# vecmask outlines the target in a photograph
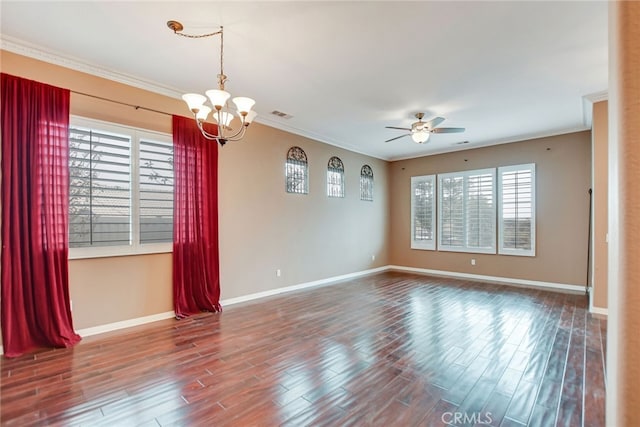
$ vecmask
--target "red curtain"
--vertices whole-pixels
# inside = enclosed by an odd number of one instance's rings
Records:
[[[5,357],[15,357],[34,348],[44,346],[69,347],[81,340],[73,330],[68,285],[68,236],[67,232],[69,193],[68,157],[69,91],[1,73],[1,100],[2,174],[1,201],[2,205],[1,304],[1,324]]]
[[[174,233],[173,256],[173,284],[174,308],[176,317],[181,318],[203,311],[221,311],[220,303],[219,270],[217,180],[218,162],[218,144],[214,141],[209,141],[204,138],[196,126],[194,120],[179,116],[173,116],[174,170]]]

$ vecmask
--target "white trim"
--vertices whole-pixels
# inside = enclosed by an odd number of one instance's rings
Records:
[[[390,270],[390,265],[361,271],[332,277],[285,287],[273,289],[266,291],[256,293],[228,299],[221,300],[220,302],[223,307],[240,303],[294,291],[314,287],[326,285],[331,285],[346,280],[385,271]]]
[[[288,124],[284,123],[274,117],[268,117],[265,115],[258,115],[254,120],[254,122],[283,131],[310,139],[319,142],[359,154],[386,161],[392,161],[389,157],[382,156],[364,151],[352,145],[326,136],[318,133],[298,128]],[[424,154],[419,155],[423,156]]]
[[[531,287],[551,289],[582,293],[584,292],[584,286],[580,285],[538,281],[531,280],[492,276],[455,272],[402,266],[390,265],[387,269],[398,271],[410,272],[450,277],[502,283],[516,285],[522,285]]]
[[[164,85],[132,75],[105,68],[100,65],[90,63],[82,59],[44,48],[7,35],[0,35],[0,49],[45,62],[103,78],[177,99],[181,99],[182,92],[175,88]]]
[[[526,256],[535,257],[536,253],[536,181],[536,163],[523,164],[497,167],[497,193],[498,207],[497,211],[498,231],[498,254],[503,255]],[[505,219],[503,216],[504,198],[503,187],[504,173],[515,172],[522,172],[529,171],[531,175],[531,197],[530,201],[531,205],[530,232],[530,249],[516,249],[504,247],[504,227]],[[520,192],[518,187],[516,190],[516,196],[520,203]]]
[[[53,64],[134,87],[170,97],[179,100],[187,91],[164,85],[132,75],[105,68],[100,65],[90,63],[82,59],[44,48],[7,35],[0,35],[0,49],[45,62]],[[389,162],[390,158],[365,152],[345,142],[339,141],[318,133],[297,128],[274,118],[264,115],[260,115],[253,121],[261,124],[327,144],[360,154]]]
[[[445,252],[456,252],[473,253],[496,254],[497,249],[496,242],[496,238],[497,232],[495,219],[497,214],[496,199],[496,167],[492,168],[478,169],[438,174],[437,179],[437,223],[436,227],[437,235],[437,250]],[[491,209],[491,216],[493,219],[490,224],[491,228],[492,240],[490,247],[473,247],[469,245],[469,206],[468,202],[469,190],[469,181],[472,176],[477,176],[480,175],[491,175],[491,194],[492,198]],[[462,178],[462,226],[464,242],[464,246],[455,246],[443,243],[443,231],[445,228],[443,222],[445,218],[444,211],[443,195],[445,188],[443,181],[449,179],[457,179]],[[478,220],[482,221],[479,216]]]
[[[410,213],[411,231],[411,249],[424,250],[436,250],[436,199],[437,195],[436,188],[436,175],[432,174],[433,175],[413,176],[411,178],[411,209]],[[415,187],[422,182],[431,184],[431,197],[432,201],[431,206],[431,217],[432,239],[428,240],[421,240],[417,241],[415,237],[415,214],[416,208],[415,191]]]
[[[606,316],[608,317],[608,308],[604,308],[600,307],[590,306],[589,311],[590,313],[595,314]]]
[[[592,127],[582,126],[577,126],[560,130],[554,130],[546,132],[533,132],[491,141],[492,142],[484,142],[480,141],[467,144],[448,146],[438,149],[434,149],[433,151],[416,153],[411,155],[396,157],[392,156],[382,159],[391,162],[431,156],[468,150],[506,144],[517,142],[521,142],[557,136],[586,131],[590,131]]]
[[[603,101],[608,100],[608,91],[604,91],[596,92],[597,93],[588,94],[582,97],[583,119],[583,123],[587,128],[592,129],[593,121],[593,104]]]
[[[149,243],[140,243],[140,172],[141,168],[140,161],[140,145],[142,141],[161,143],[172,146],[173,142],[171,134],[153,131],[79,116],[71,115],[70,122],[70,128],[79,128],[89,130],[99,130],[129,139],[130,207],[129,217],[130,221],[129,236],[129,243],[115,246],[105,246],[73,247],[69,248],[68,259],[72,260],[77,259],[141,255],[163,253],[171,253],[173,249],[173,242]]]
[[[336,284],[345,280],[391,270],[398,271],[477,280],[516,285],[522,285],[534,287],[555,289],[574,292],[584,292],[584,287],[580,285],[565,284],[499,277],[428,269],[393,265],[388,265],[380,267],[299,284],[223,300],[220,302],[223,307],[285,293],[309,288]],[[169,311],[148,316],[82,329],[76,331],[81,337],[87,337],[176,317],[174,311]],[[608,315],[608,310],[600,307],[590,307],[590,313]],[[0,355],[4,354],[2,345],[0,347]]]
[[[128,328],[175,317],[175,313],[171,311],[161,313],[127,320],[106,324],[88,328],[77,330],[76,333],[83,337],[86,337],[105,333],[122,329]]]

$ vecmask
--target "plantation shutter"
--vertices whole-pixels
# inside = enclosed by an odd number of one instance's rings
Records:
[[[535,256],[535,164],[526,164],[498,168],[500,196],[499,203],[499,254]]]
[[[151,243],[172,242],[173,238],[173,143],[140,139],[139,148],[139,230],[141,244]]]
[[[467,176],[466,207],[467,247],[470,248],[491,250],[495,253],[496,210],[495,201],[494,180],[495,174],[494,169],[480,173],[472,173]]]
[[[69,131],[70,135],[69,144],[70,197],[69,212],[69,247],[116,246],[131,244],[130,230],[131,226],[131,137],[103,131],[86,129],[72,126]]]
[[[417,176],[411,178],[411,249],[418,249],[435,250],[435,175],[429,175],[427,176]]]

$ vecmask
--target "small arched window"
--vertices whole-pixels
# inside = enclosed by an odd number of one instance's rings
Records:
[[[286,186],[287,193],[308,194],[308,163],[306,153],[299,147],[295,146],[288,149],[285,168]]]
[[[327,195],[330,197],[339,197],[343,198],[345,196],[344,183],[344,167],[343,162],[339,158],[334,156],[329,159],[327,173]]]
[[[364,201],[373,201],[373,180],[374,178],[372,168],[368,165],[364,164],[361,169],[360,180],[360,199]]]

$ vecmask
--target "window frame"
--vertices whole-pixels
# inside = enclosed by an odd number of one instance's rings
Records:
[[[345,189],[346,185],[345,180],[345,171],[344,162],[340,158],[336,156],[331,156],[327,164],[327,172],[326,176],[327,188],[327,197],[332,198],[345,198]],[[331,178],[332,174],[338,174],[339,178],[339,182],[337,184],[332,182]],[[331,189],[334,185],[339,185],[339,194],[332,194]]]
[[[440,174],[438,174],[437,184],[437,204],[438,208],[437,231],[437,250],[445,252],[457,252],[472,253],[493,254],[497,254],[497,232],[496,221],[497,217],[496,168],[480,169]],[[492,179],[492,224],[492,247],[469,247],[468,224],[468,217],[469,211],[468,202],[469,176],[491,173]],[[442,243],[443,215],[443,200],[442,202],[443,191],[442,180],[448,178],[461,177],[463,181],[463,207],[462,212],[463,234],[464,246],[456,246],[446,245]]]
[[[308,195],[309,193],[309,162],[305,150],[298,146],[292,146],[287,151],[287,156],[285,162],[285,192],[289,194]],[[296,176],[290,176],[289,172],[292,168],[297,166],[302,167],[304,164],[303,182],[302,180],[303,187],[303,191],[290,191],[289,181],[290,179],[294,180]]]
[[[498,167],[497,169],[498,181],[497,185],[498,197],[498,208],[497,213],[498,231],[498,254],[504,255],[536,257],[536,167],[535,163],[529,163],[523,164]],[[502,181],[504,172],[522,171],[523,170],[529,170],[531,173],[531,208],[530,235],[531,249],[521,249],[505,248],[503,236],[504,232],[504,219],[502,215],[503,203],[503,188]]]
[[[69,248],[68,259],[77,259],[124,256],[165,253],[173,252],[173,242],[153,243],[140,243],[140,197],[139,193],[140,187],[140,139],[148,141],[173,144],[172,135],[165,133],[83,117],[71,115],[69,127],[75,127],[98,130],[121,135],[126,134],[131,136],[130,159],[131,195],[130,221],[131,227],[129,231],[130,235],[130,245],[83,247]],[[69,232],[69,221],[67,227],[67,235]]]
[[[372,167],[368,164],[364,164],[361,168],[360,175],[360,200],[373,202],[374,190],[374,176]]]
[[[411,249],[422,250],[436,250],[437,233],[438,229],[436,221],[436,199],[437,195],[436,182],[436,175],[413,176],[411,178],[411,212],[410,210],[411,218]],[[415,236],[415,219],[416,221],[415,211],[416,207],[415,202],[415,185],[420,182],[427,182],[428,180],[431,184],[432,190],[431,223],[433,228],[432,232],[433,238],[428,241],[416,241]]]

